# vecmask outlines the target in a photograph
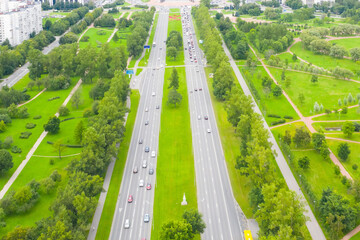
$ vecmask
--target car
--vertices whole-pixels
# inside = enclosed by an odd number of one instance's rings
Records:
[[[145,148],[145,152],[149,152],[150,149],[147,145]]]
[[[197,60],[195,58],[195,63],[197,63]]]
[[[152,92],[152,96],[155,96],[157,94],[154,92]]]
[[[149,120],[145,121],[145,125],[149,125],[149,121],[147,121]]]
[[[143,143],[143,139],[139,139],[139,144],[142,144]]]
[[[193,61],[192,57],[191,59],[190,57],[191,61],[192,63]]]
[[[160,107],[160,105],[158,105],[157,104],[156,109],[159,109]]]
[[[141,179],[139,182],[139,187],[143,187],[144,185],[144,180]]]
[[[133,172],[134,174],[138,173],[138,167],[136,165],[133,170]]]
[[[162,50],[162,47],[160,47],[160,50]]]
[[[128,199],[128,203],[132,203],[133,201],[133,196],[131,195],[129,195]]]
[[[195,88],[194,90],[197,91],[199,90]]]
[[[149,170],[149,175],[153,175],[154,174],[154,170],[155,169],[151,168]]]
[[[205,115],[204,118],[206,120],[208,120],[208,116]]]
[[[193,93],[193,91],[190,91],[190,93]]]
[[[202,91],[202,88],[199,88],[199,91]]]
[[[146,188],[147,190],[151,190],[151,184],[149,183],[147,183]]]
[[[185,49],[186,50],[187,50],[186,46]]]
[[[131,228],[130,227],[130,220],[128,219],[126,219],[124,224],[124,228],[127,229]]]
[[[196,72],[199,72],[199,69],[196,69]]]
[[[211,133],[211,129],[209,129],[211,128],[207,129],[207,133]]]
[[[153,158],[157,157],[156,156],[156,152],[154,151],[152,151],[151,156]]]
[[[145,108],[145,112],[148,112],[148,108]]]
[[[150,221],[150,217],[149,214],[145,214],[144,217],[144,222],[146,222],[146,223]]]
[[[199,114],[198,116],[198,120],[201,120],[201,116]]]
[[[145,168],[147,167],[147,161],[145,160],[143,160],[142,167]]]

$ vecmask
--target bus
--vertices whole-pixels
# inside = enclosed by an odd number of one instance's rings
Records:
[[[250,230],[244,230],[244,236],[245,240],[253,240],[252,235]]]

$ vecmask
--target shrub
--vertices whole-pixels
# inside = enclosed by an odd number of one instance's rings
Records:
[[[12,136],[7,136],[4,141],[2,145],[3,148],[8,149],[10,148],[12,143],[13,143],[13,139]]]
[[[283,119],[280,119],[280,120],[272,122],[271,123],[272,126],[275,125],[281,124],[287,122]]]
[[[41,115],[37,115],[32,118],[34,119],[41,119],[42,116]]]
[[[53,134],[57,133],[60,129],[60,119],[55,116],[54,117],[50,117],[48,122],[43,126],[45,131],[47,131],[52,134]]]
[[[357,170],[358,169],[358,165],[357,164],[353,164],[352,167],[353,170]]]
[[[130,10],[132,8],[124,6],[120,8],[123,10]]]
[[[268,114],[268,117],[279,118],[281,118],[281,116],[274,114]]]
[[[20,138],[23,139],[28,139],[32,133],[30,132],[21,132]]]
[[[51,158],[49,161],[50,166],[51,165],[54,165],[55,161],[55,160]]]
[[[60,121],[61,122],[67,121],[70,120],[75,119],[75,117],[69,117],[71,118],[66,118]]]
[[[340,167],[336,165],[334,168],[334,171],[336,175],[339,175],[340,173]]]
[[[83,117],[87,118],[93,115],[93,113],[91,109],[85,109],[83,113]]]
[[[21,153],[22,152],[21,148],[20,148],[16,146],[12,146],[11,148],[11,152],[14,153]]]
[[[65,116],[69,115],[70,111],[66,106],[61,106],[58,111],[60,116]]]
[[[36,127],[36,124],[32,123],[27,123],[25,127],[28,129],[31,129]]]
[[[51,101],[56,99],[59,99],[61,97],[57,96],[55,97],[47,99],[49,100],[47,101]]]
[[[0,121],[4,121],[5,124],[8,124],[12,122],[12,121],[9,115],[7,114],[0,114]]]
[[[83,36],[80,41],[81,42],[88,42],[90,37],[88,36]]]
[[[287,119],[293,119],[293,117],[291,116],[285,115],[284,118]]]

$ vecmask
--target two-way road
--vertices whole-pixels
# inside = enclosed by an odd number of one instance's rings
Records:
[[[165,68],[166,46],[165,41],[167,37],[168,19],[168,12],[160,11],[159,17],[154,39],[157,45],[152,50],[149,57],[148,66],[141,75],[140,84],[140,92],[141,96],[134,128],[124,171],[123,177],[120,188],[120,193],[118,197],[109,239],[115,240],[150,239],[152,222],[154,198],[154,188],[156,181],[156,166],[160,124],[161,109]],[[144,214],[149,214],[150,218],[150,222],[144,222]],[[128,204],[128,199],[129,195],[133,195],[133,202]],[[142,167],[144,159],[147,161],[147,168]],[[127,219],[130,224],[129,228],[125,228],[125,223]],[[149,171],[150,168],[154,169],[154,174],[150,176]],[[146,189],[147,182],[151,184],[151,190]],[[140,180],[144,180],[144,187],[139,186]],[[138,173],[134,174],[133,169],[138,167]],[[145,147],[150,147],[149,152],[145,152]],[[156,158],[151,156],[154,150],[156,154]],[[140,139],[142,139],[142,144],[138,144]],[[144,124],[148,121],[148,125]]]

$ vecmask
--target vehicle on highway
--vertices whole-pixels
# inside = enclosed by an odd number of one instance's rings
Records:
[[[194,90],[197,91],[199,90],[195,88]]]
[[[250,230],[244,230],[244,236],[245,240],[253,240],[253,238]]]
[[[146,223],[150,221],[150,217],[149,214],[145,214],[144,217],[144,222],[146,222]]]
[[[133,196],[131,195],[129,195],[128,199],[128,203],[132,203],[133,201]]]
[[[199,91],[202,91],[202,88],[199,88]]]
[[[133,170],[133,172],[135,175],[138,171],[138,167],[136,165]]]
[[[198,116],[198,120],[201,120],[201,116],[199,114]]]
[[[160,105],[158,105],[157,104],[156,109],[159,109],[160,107]]]
[[[149,123],[148,119],[146,122],[145,120],[145,125],[148,125]]]
[[[147,145],[145,148],[145,152],[149,152],[150,149]]]
[[[152,96],[155,96],[156,95],[155,92],[152,92]]]
[[[156,47],[156,42],[153,42],[153,47]]]
[[[147,161],[145,160],[143,160],[142,167],[145,168],[147,167]]]
[[[144,185],[144,180],[141,179],[139,182],[139,187],[143,187]]]
[[[124,228],[127,229],[131,228],[130,227],[130,223],[129,219],[126,219],[124,224]]]
[[[148,112],[148,108],[145,108],[145,112]]]
[[[152,151],[151,156],[153,158],[157,157],[156,156],[156,152],[154,151]]]
[[[211,133],[211,129],[210,128],[206,130],[208,131],[206,132]]]
[[[146,188],[147,190],[151,190],[151,184],[149,183],[147,183]]]
[[[139,139],[139,144],[142,144],[143,143],[143,139]]]
[[[206,120],[208,120],[208,116],[205,115],[204,118]]]
[[[149,170],[149,175],[153,175],[154,174],[154,170],[155,169],[151,168]]]

